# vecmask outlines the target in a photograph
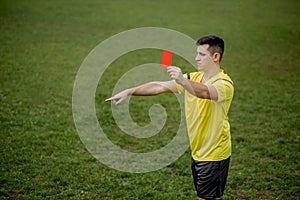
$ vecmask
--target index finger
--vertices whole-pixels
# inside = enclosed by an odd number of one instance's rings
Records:
[[[105,99],[105,102],[111,101],[115,98],[114,97],[110,97],[110,98]]]
[[[175,66],[168,66],[167,69],[167,71],[169,71],[175,68],[173,67]]]
[[[170,66],[167,68],[167,72],[170,72],[175,70],[179,68],[175,66]]]

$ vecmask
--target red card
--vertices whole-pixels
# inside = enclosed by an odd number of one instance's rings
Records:
[[[162,68],[168,68],[166,67],[171,66],[172,62],[172,52],[164,51],[163,50],[162,57]]]

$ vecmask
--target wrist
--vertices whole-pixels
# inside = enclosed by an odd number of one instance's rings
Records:
[[[127,95],[128,96],[133,95],[134,91],[134,88],[128,88],[130,89],[126,89],[125,91]]]
[[[189,85],[189,80],[184,78],[184,79],[181,80],[177,83],[184,87],[188,85]]]

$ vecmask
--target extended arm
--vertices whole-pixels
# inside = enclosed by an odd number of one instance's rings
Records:
[[[118,105],[124,101],[127,97],[131,95],[136,96],[151,96],[158,95],[164,93],[173,92],[177,92],[176,84],[172,81],[168,81],[162,82],[157,81],[155,82],[151,82],[135,87],[127,89],[105,100],[106,102],[108,101],[112,101],[117,105]]]

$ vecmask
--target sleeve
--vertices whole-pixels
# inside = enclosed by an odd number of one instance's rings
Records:
[[[178,85],[174,79],[173,81],[176,85],[177,90],[178,94],[182,94],[180,93],[184,92],[185,89],[179,84]],[[187,74],[183,74],[184,78],[188,79],[187,78]]]
[[[223,102],[227,100],[229,100],[233,98],[234,88],[232,81],[225,79],[220,79],[216,81],[210,86],[213,86],[216,90],[218,95],[218,99],[217,102]]]

